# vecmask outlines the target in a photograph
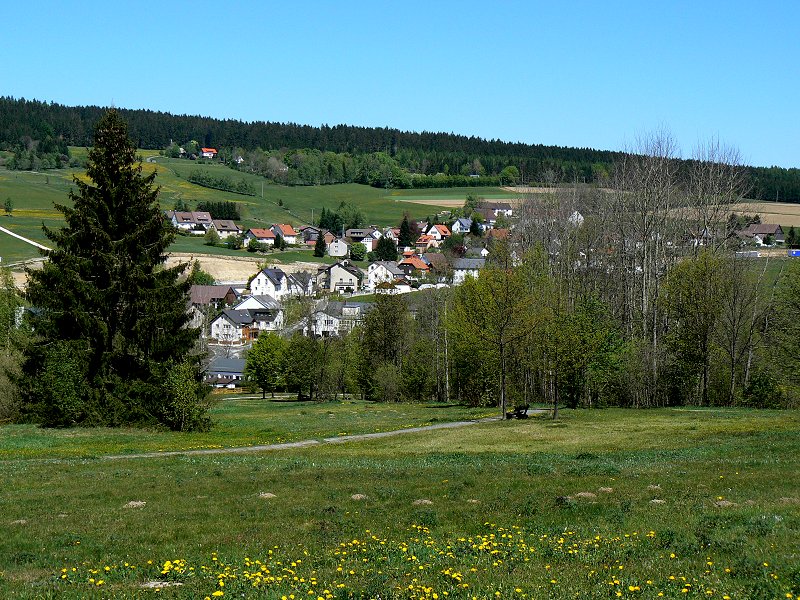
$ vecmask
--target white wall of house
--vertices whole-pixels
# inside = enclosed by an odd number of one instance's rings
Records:
[[[211,338],[212,338],[221,342],[232,343],[237,343],[241,341],[242,337],[242,328],[235,324],[230,322],[225,315],[221,315],[211,323]]]
[[[479,269],[455,269],[453,272],[453,285],[459,285],[463,283],[467,276],[471,276],[476,279],[478,278],[479,274]]]
[[[349,251],[349,247],[347,243],[340,239],[336,239],[328,245],[328,255],[334,257],[346,257]]]

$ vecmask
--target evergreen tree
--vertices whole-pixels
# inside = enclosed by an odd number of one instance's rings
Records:
[[[410,223],[408,214],[406,212],[400,225],[400,230],[398,238],[398,244],[399,248],[414,247],[416,240],[416,238],[413,233],[412,227]]]
[[[397,260],[398,250],[397,252],[397,247],[391,239],[383,235],[378,241],[376,249],[374,253],[376,260],[389,261],[393,261]]]
[[[327,249],[327,244],[325,241],[324,236],[322,232],[320,232],[315,243],[313,255],[316,257],[321,257],[325,256]]]
[[[58,230],[44,229],[53,246],[42,270],[29,272],[28,298],[39,314],[32,322],[36,336],[24,350],[22,372],[18,380],[25,416],[47,426],[148,424],[161,423],[175,429],[198,429],[210,425],[202,405],[206,391],[200,384],[199,365],[188,357],[198,337],[198,330],[187,327],[187,281],[177,281],[187,265],[164,268],[165,252],[175,235],[164,219],[157,202],[158,190],[154,185],[155,173],[143,177],[141,164],[136,162],[135,145],[128,139],[127,125],[113,109],[99,120],[86,171],[91,183],[75,178],[76,192],[69,192],[74,207],[55,205],[65,218],[66,226]],[[187,392],[198,410],[191,410],[191,420],[186,419]],[[169,375],[186,362],[192,370],[183,369],[179,377]],[[178,416],[174,404],[179,396],[182,407]]]

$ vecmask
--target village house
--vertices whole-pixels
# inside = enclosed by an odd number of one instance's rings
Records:
[[[342,239],[337,238],[330,242],[327,246],[327,254],[332,257],[338,257],[343,258],[348,256],[349,251],[350,247],[348,243]]]
[[[250,282],[250,290],[253,295],[266,295],[279,300],[288,296],[297,296],[308,295],[312,293],[312,281],[309,276],[307,285],[299,276],[290,275],[276,267],[262,269],[256,274]]]
[[[215,148],[210,148],[203,147],[201,150],[200,157],[203,158],[213,159],[217,156],[218,152]]]
[[[773,243],[781,244],[785,243],[785,236],[781,226],[777,224],[771,224],[753,223],[741,231],[741,236],[753,241],[758,245],[766,245],[768,238],[772,239]]]
[[[453,234],[466,234],[470,231],[472,224],[472,219],[463,217],[456,219],[451,226],[451,230]]]
[[[215,357],[209,363],[205,373],[205,383],[217,388],[227,388],[232,389],[238,387],[243,384],[246,359]]]
[[[318,237],[322,232],[320,228],[313,226],[307,225],[299,228],[298,231],[299,235],[302,239],[303,243],[307,245],[313,245],[316,241]]]
[[[415,249],[418,254],[423,254],[429,249],[438,247],[438,244],[435,239],[431,236],[426,234],[421,234],[415,243]]]
[[[446,225],[440,224],[434,224],[429,227],[425,233],[432,238],[435,242],[435,247],[439,247],[441,243],[452,235],[451,231]]]
[[[501,202],[483,202],[479,204],[479,208],[491,211],[495,217],[501,216],[509,217],[513,216],[513,208],[509,203]]]
[[[481,226],[484,231],[491,229],[495,226],[497,221],[497,217],[493,210],[485,208],[476,208],[475,213],[479,214],[483,220]]]
[[[238,300],[239,295],[232,286],[224,285],[191,285],[189,293],[189,308],[188,310],[190,318],[188,325],[191,327],[203,327],[206,320],[206,316],[210,314],[209,308],[219,309],[225,306],[231,305]]]
[[[341,316],[339,326],[339,334],[343,335],[348,333],[357,326],[362,325],[367,314],[373,307],[372,303],[353,302],[348,300],[344,304],[341,311]]]
[[[317,285],[318,289],[328,292],[351,292],[358,291],[361,287],[363,277],[363,273],[355,266],[345,260],[339,261],[332,265],[328,265],[320,267],[317,274]]]
[[[212,306],[216,308],[227,305],[231,305],[238,300],[239,296],[235,289],[231,286],[227,285],[192,285],[189,290],[190,304],[194,306],[203,307]]]
[[[506,241],[509,239],[510,231],[509,229],[502,228],[500,229],[492,229],[486,232],[486,238],[488,244],[491,241]]]
[[[290,245],[294,245],[298,243],[297,233],[290,224],[275,224],[270,228],[277,237],[281,237],[286,244]]]
[[[375,250],[378,241],[382,235],[377,229],[371,227],[364,229],[349,229],[344,232],[344,237],[349,239],[353,243],[362,243],[366,248],[368,252]]]
[[[210,338],[220,344],[228,344],[232,345],[248,343],[256,339],[261,332],[280,330],[283,326],[284,314],[278,303],[274,298],[267,296],[252,296],[244,299],[232,308],[224,310],[211,324]]]
[[[404,254],[404,258],[398,263],[398,268],[403,271],[403,272],[407,278],[417,278],[426,275],[430,270],[430,264],[421,258],[421,257],[414,254]]]
[[[339,335],[344,302],[331,301],[327,301],[320,304],[309,317],[304,320],[303,329],[304,335],[314,337],[331,337]]]
[[[184,212],[180,211],[166,211],[165,213],[167,218],[175,228],[197,235],[204,235],[207,230],[212,226],[212,218],[209,212],[203,211]]]
[[[383,235],[394,242],[397,246],[399,241],[400,227],[390,227],[385,229]]]
[[[241,234],[241,230],[238,225],[237,226],[233,220],[212,220],[212,227],[217,233],[220,239],[225,239],[232,236],[237,236]]]
[[[393,261],[375,261],[368,266],[367,271],[367,282],[365,286],[368,289],[375,289],[381,283],[392,283],[405,277],[405,273],[398,266],[397,262]]]
[[[477,279],[480,270],[485,266],[485,259],[481,258],[461,258],[454,263],[453,270],[453,285],[461,285],[467,277],[470,276]]]
[[[259,243],[269,246],[274,246],[275,244],[276,237],[273,231],[269,229],[257,228],[250,228],[245,234],[245,240],[248,244],[252,239]]]

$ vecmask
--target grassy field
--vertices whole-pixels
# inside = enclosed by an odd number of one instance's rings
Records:
[[[163,208],[171,208],[179,198],[193,208],[201,201],[233,201],[239,205],[242,218],[240,225],[245,228],[266,226],[276,222],[286,222],[297,226],[309,223],[318,216],[322,207],[335,210],[343,201],[358,206],[369,223],[383,226],[399,224],[404,212],[421,219],[434,214],[455,202],[463,203],[469,193],[492,198],[506,198],[514,195],[497,188],[452,188],[437,190],[385,190],[354,184],[327,186],[290,187],[269,184],[263,177],[234,171],[222,165],[159,157],[156,151],[139,151],[143,159],[153,159],[142,164],[144,173],[158,172],[156,182],[161,188],[160,202]],[[54,208],[54,203],[69,204],[67,192],[74,187],[73,175],[81,176],[82,170],[70,169],[53,170],[42,173],[11,171],[0,168],[0,203],[11,197],[14,207],[12,216],[0,218],[0,225],[35,241],[46,244],[41,224],[56,227],[63,225],[62,217]],[[199,169],[216,176],[225,176],[233,180],[244,180],[252,184],[258,195],[249,196],[210,189],[190,183],[186,179],[192,171]],[[0,255],[6,264],[38,257],[38,252],[34,247],[3,234],[0,238]],[[174,250],[192,252],[191,243],[202,247],[202,242],[178,237]],[[71,148],[72,155],[79,158],[86,157],[86,148]],[[225,251],[211,250],[206,253],[226,254]]]
[[[762,202],[749,202],[736,205],[736,212],[742,214],[759,214],[761,218],[762,223],[770,223],[779,224],[785,229],[784,233],[788,232],[789,226],[800,227],[800,203]]]
[[[800,591],[800,484],[797,480],[800,414],[778,411],[665,409],[649,411],[564,411],[560,420],[497,422],[368,441],[250,454],[119,459],[80,458],[124,446],[127,451],[151,446],[155,436],[169,448],[178,434],[128,431],[124,442],[112,439],[117,432],[41,431],[21,426],[0,427],[2,489],[0,504],[0,596],[20,598],[368,598],[794,598]],[[339,432],[388,428],[477,414],[460,408],[350,403],[299,404],[229,400],[214,411],[226,439],[259,439],[258,427],[269,427],[271,436],[336,436]],[[195,445],[187,435],[177,446]]]

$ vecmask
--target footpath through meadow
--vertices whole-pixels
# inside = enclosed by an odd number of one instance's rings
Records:
[[[319,439],[313,439],[293,442],[239,447],[152,452],[101,456],[100,458],[109,460],[166,457],[170,456],[248,453],[309,447],[325,444],[337,444],[374,439],[441,429],[449,429],[489,422],[498,421],[500,417],[487,417],[489,418],[442,423],[381,432],[349,435]],[[530,410],[530,412],[547,412],[543,409]]]

